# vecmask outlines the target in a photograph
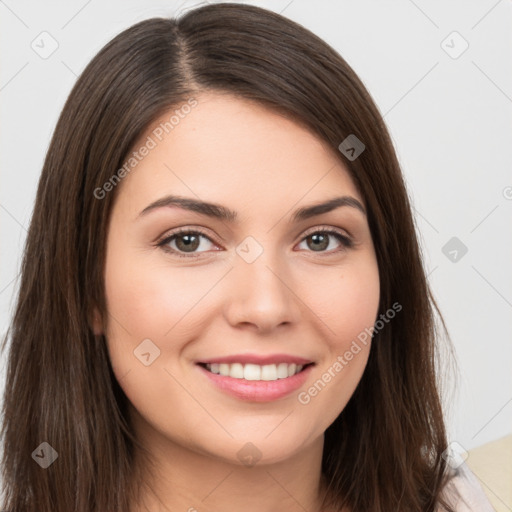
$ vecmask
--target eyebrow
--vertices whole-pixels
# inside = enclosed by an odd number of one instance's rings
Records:
[[[159,208],[176,206],[180,208],[201,214],[210,217],[229,222],[235,222],[238,218],[237,212],[218,204],[206,202],[190,198],[172,195],[168,195],[157,200],[150,204],[139,213],[139,217],[145,216],[150,212]],[[341,207],[347,206],[357,209],[366,216],[365,209],[359,200],[351,196],[340,196],[328,200],[324,202],[318,203],[297,209],[294,213],[291,220],[294,222],[302,221],[321,214],[327,213]]]

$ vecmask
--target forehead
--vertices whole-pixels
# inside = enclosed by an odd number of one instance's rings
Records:
[[[306,128],[258,103],[222,93],[202,93],[174,107],[155,120],[132,148],[133,168],[123,180],[117,192],[135,208],[140,208],[166,194],[181,194],[224,204],[238,211],[255,204],[272,209],[286,203],[309,202],[335,195],[349,194],[363,201],[338,153]]]

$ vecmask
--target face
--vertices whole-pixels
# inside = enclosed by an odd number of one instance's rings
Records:
[[[240,465],[247,450],[257,452],[261,463],[281,462],[321,438],[352,396],[366,365],[371,342],[358,337],[376,321],[379,299],[379,273],[363,201],[338,154],[305,128],[257,104],[225,94],[203,93],[181,111],[169,125],[171,111],[155,122],[133,148],[141,157],[118,186],[108,229],[105,285],[109,324],[94,326],[105,333],[114,373],[131,404],[131,412],[143,435]],[[330,207],[310,209],[340,197]],[[170,201],[174,198],[187,198],[181,204]]]

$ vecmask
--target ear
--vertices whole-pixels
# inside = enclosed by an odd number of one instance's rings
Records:
[[[101,316],[96,306],[93,309],[92,319],[90,323],[91,328],[96,336],[98,336],[104,334],[104,333]]]

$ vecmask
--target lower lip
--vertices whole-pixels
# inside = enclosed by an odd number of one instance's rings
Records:
[[[234,378],[212,373],[200,365],[196,365],[207,378],[221,390],[241,400],[261,402],[273,401],[291,394],[302,386],[308,377],[314,365],[309,365],[300,372],[290,377],[273,381],[253,381]]]

